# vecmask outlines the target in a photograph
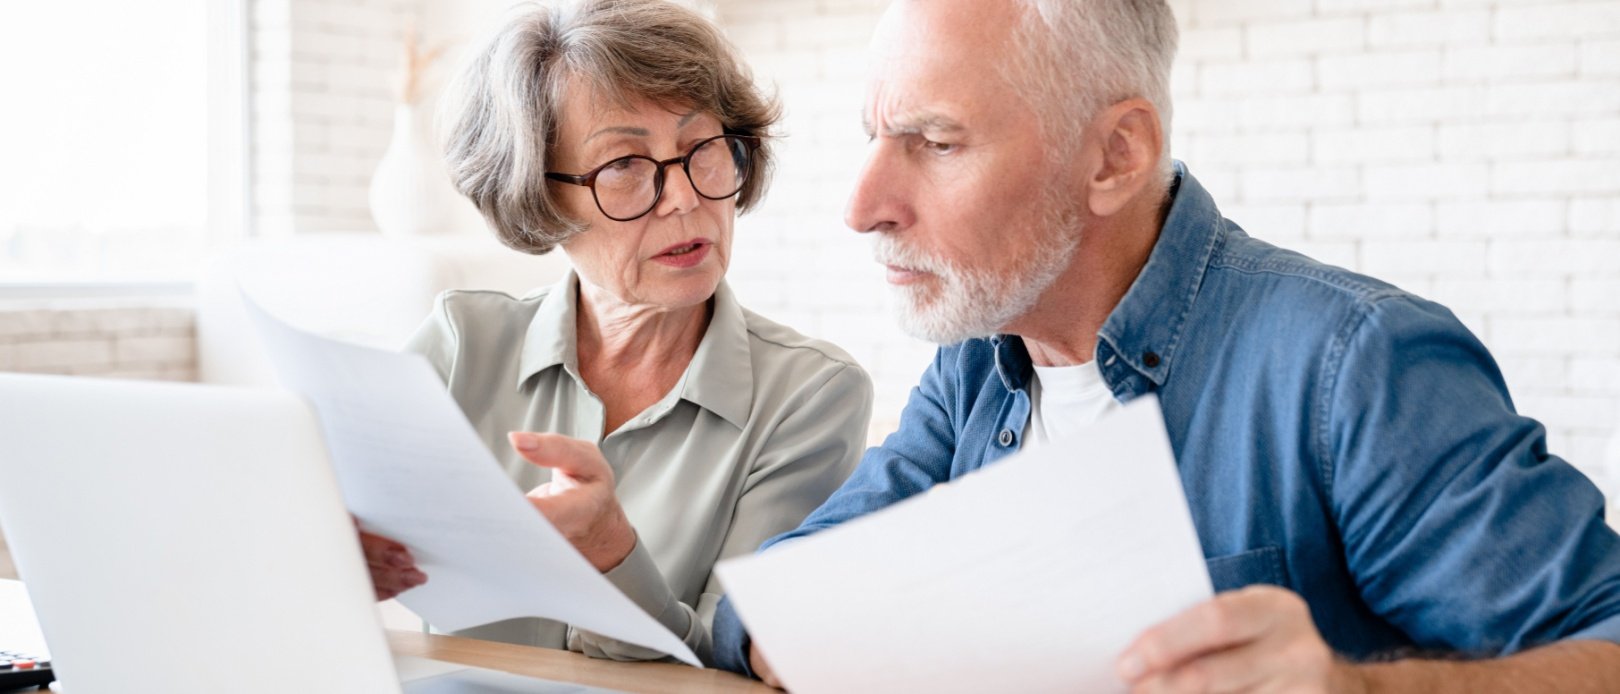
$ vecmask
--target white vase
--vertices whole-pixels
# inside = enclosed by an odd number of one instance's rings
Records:
[[[398,104],[395,110],[393,135],[389,146],[372,177],[369,192],[369,206],[376,225],[383,234],[392,237],[409,237],[450,233],[458,194],[451,185],[442,154],[434,143],[430,131],[430,119],[419,113],[413,104]]]

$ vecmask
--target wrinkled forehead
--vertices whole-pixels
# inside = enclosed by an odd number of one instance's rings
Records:
[[[610,124],[668,120],[682,126],[695,120],[718,121],[712,113],[688,101],[668,100],[661,101],[640,93],[629,87],[605,88],[593,81],[572,75],[565,83],[559,97],[559,139],[564,142],[582,139],[601,126]]]
[[[1022,103],[1006,80],[1014,48],[1013,40],[1020,12],[1014,2],[1001,0],[898,0],[889,6],[875,30],[869,52],[869,73],[863,119],[875,131],[905,127],[922,115],[970,119],[974,113]]]

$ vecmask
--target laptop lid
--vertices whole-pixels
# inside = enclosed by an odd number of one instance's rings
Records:
[[[26,583],[63,687],[74,694],[106,692],[399,692],[399,685],[377,620],[371,589],[350,519],[343,507],[314,416],[303,402],[286,393],[195,385],[0,374],[0,518],[22,579]]]

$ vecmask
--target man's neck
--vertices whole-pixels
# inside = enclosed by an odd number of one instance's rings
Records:
[[[1168,205],[1162,197],[1143,200],[1111,218],[1092,218],[1083,232],[1071,264],[1040,297],[1035,306],[1007,327],[1006,332],[1020,336],[1034,363],[1043,366],[1083,364],[1094,359],[1099,330],[1130,288],[1145,265],[1158,238]]]

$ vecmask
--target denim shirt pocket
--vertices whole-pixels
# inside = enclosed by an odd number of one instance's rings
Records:
[[[1235,554],[1206,559],[1206,563],[1214,589],[1217,593],[1236,589],[1255,584],[1267,584],[1289,588],[1288,575],[1284,551],[1280,546],[1267,546]]]

